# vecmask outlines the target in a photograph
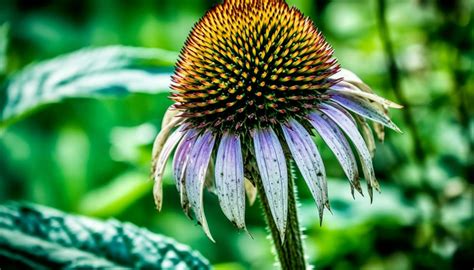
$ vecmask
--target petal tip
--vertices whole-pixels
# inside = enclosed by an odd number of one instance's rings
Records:
[[[404,108],[404,106],[396,103],[395,102],[391,102],[389,107],[396,109],[400,109]]]
[[[156,209],[159,211],[161,211],[162,207],[162,201],[163,195],[161,183],[155,182],[155,184],[153,188],[153,195]]]
[[[211,241],[212,242],[215,244],[216,244],[216,241],[215,240],[210,233],[211,232],[205,232],[207,236]]]
[[[155,207],[158,212],[161,212],[162,208],[161,202],[160,205],[156,204],[156,207]]]

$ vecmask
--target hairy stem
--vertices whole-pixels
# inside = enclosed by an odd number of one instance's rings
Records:
[[[271,213],[270,206],[267,199],[263,185],[261,184],[261,180],[258,180],[257,185],[258,192],[267,223],[272,237],[274,246],[282,269],[286,270],[287,269],[293,270],[306,269],[305,254],[304,256],[303,244],[301,238],[301,233],[298,220],[297,213],[296,197],[293,180],[293,175],[290,170],[288,185],[289,185],[288,202],[288,222],[284,242],[281,241],[280,235]]]

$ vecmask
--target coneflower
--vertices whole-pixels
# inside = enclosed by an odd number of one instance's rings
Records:
[[[379,138],[384,138],[382,125],[399,131],[387,114],[387,107],[401,107],[374,94],[370,88],[351,72],[340,68],[333,54],[333,50],[311,20],[294,7],[290,7],[282,0],[227,0],[211,9],[193,28],[180,55],[172,81],[172,99],[175,103],[164,121],[166,124],[155,142],[153,156],[154,197],[158,210],[162,204],[162,178],[167,159],[176,147],[172,168],[184,211],[191,217],[191,210],[208,237],[212,239],[203,210],[203,190],[209,184],[214,185],[223,212],[238,228],[245,229],[245,193],[256,188],[262,201],[276,244],[285,245],[286,240],[300,242],[296,215],[290,166],[293,159],[315,199],[321,220],[324,208],[329,206],[325,168],[313,136],[320,136],[336,156],[349,180],[352,189],[362,193],[357,162],[349,141],[354,145],[371,198],[373,188],[379,189],[371,159],[375,146],[371,128],[367,124],[366,119],[376,122],[374,128]]]

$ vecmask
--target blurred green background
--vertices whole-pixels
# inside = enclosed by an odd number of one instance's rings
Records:
[[[383,192],[376,195],[373,204],[361,196],[352,199],[349,186],[335,158],[326,146],[320,146],[329,176],[329,193],[333,214],[326,213],[323,225],[319,226],[316,206],[303,181],[297,183],[301,202],[300,217],[306,233],[306,249],[310,262],[320,269],[467,269],[473,268],[474,194],[474,127],[473,30],[471,1],[427,0],[367,0],[361,1],[287,0],[313,19],[335,50],[335,54],[342,66],[355,72],[379,94],[404,105],[405,110],[391,111],[394,120],[405,133],[401,135],[387,130],[385,143],[378,143],[374,164]],[[134,94],[119,98],[91,99],[70,99],[44,108],[0,131],[0,201],[23,200],[47,205],[69,212],[101,218],[114,218],[148,228],[154,232],[170,236],[200,251],[218,269],[271,269],[274,262],[259,205],[248,207],[246,216],[250,235],[237,231],[226,219],[219,208],[216,196],[209,193],[204,197],[208,221],[217,243],[210,242],[196,223],[187,219],[180,208],[178,195],[169,171],[165,179],[163,212],[155,212],[149,178],[151,147],[155,135],[159,131],[164,110],[171,104],[166,94]],[[218,1],[194,0],[76,1],[54,0],[1,0],[0,5],[0,25],[9,26],[6,68],[0,79],[5,81],[28,64],[91,46],[122,45],[163,48],[173,51],[179,51],[194,23]],[[0,104],[5,102],[5,93],[0,93]]]

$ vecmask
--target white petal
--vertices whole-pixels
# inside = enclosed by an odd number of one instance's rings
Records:
[[[384,98],[377,95],[373,93],[362,91],[360,89],[353,85],[349,83],[342,81],[330,87],[330,88],[327,93],[337,92],[341,92],[350,94],[358,96],[372,100],[381,104],[388,107],[396,108],[399,109],[404,107]]]
[[[360,186],[359,175],[357,164],[356,160],[349,143],[344,135],[335,122],[330,119],[325,115],[319,112],[314,112],[308,115],[308,120],[335,155],[342,167],[344,172],[355,189],[362,194],[362,190]]]
[[[278,138],[274,131],[270,128],[263,128],[252,132],[252,136],[254,141],[254,146],[257,163],[263,185],[273,218],[279,232],[283,243],[284,239],[287,224],[288,206],[288,174],[285,156]]]
[[[217,152],[215,168],[215,181],[220,205],[227,218],[235,224],[238,228],[243,229],[245,228],[245,198],[244,175],[244,171],[242,153],[240,139],[238,135],[237,135],[227,133],[223,135]]]
[[[384,125],[398,132],[401,132],[399,128],[395,125],[385,113],[382,106],[376,106],[368,100],[359,96],[356,96],[342,92],[338,92],[337,94],[328,94],[331,96],[331,100],[336,102],[347,109],[365,118],[367,118]]]
[[[162,198],[163,194],[162,189],[162,181],[164,170],[166,166],[167,161],[172,151],[181,139],[184,134],[183,131],[183,127],[182,126],[179,128],[168,137],[164,145],[160,150],[158,156],[154,162],[153,171],[154,186],[153,189],[154,198],[156,207],[160,212],[162,205]]]
[[[364,140],[358,130],[356,125],[354,125],[352,121],[342,112],[340,110],[326,104],[320,104],[320,109],[330,118],[340,126],[340,127],[347,135],[352,141],[356,148],[360,158],[365,178],[368,182],[368,190],[371,201],[373,196],[372,187],[373,187],[379,190],[379,186],[376,180],[371,157],[370,153],[366,145]]]
[[[215,140],[214,135],[209,131],[205,131],[196,141],[191,151],[186,169],[185,184],[190,205],[197,219],[207,236],[214,242],[215,242],[210,232],[204,212],[203,205],[203,195],[206,171],[207,171]]]
[[[325,170],[323,161],[316,146],[309,133],[300,123],[293,119],[290,119],[287,124],[282,124],[282,130],[289,148],[294,160],[309,188],[317,204],[321,221],[322,222],[324,206],[329,206],[328,199],[328,194]]]

